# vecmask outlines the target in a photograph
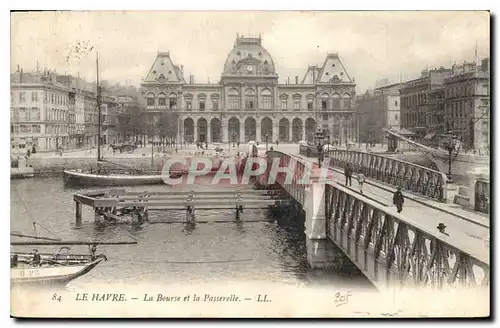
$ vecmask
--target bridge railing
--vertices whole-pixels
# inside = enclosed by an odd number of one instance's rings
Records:
[[[362,172],[366,177],[381,181],[396,187],[400,187],[405,190],[440,201],[445,201],[444,196],[444,188],[448,180],[446,174],[412,163],[375,154],[357,151],[337,150],[331,150],[327,153],[330,158],[330,165],[344,168],[348,164],[352,167],[354,172]]]
[[[267,151],[267,166],[265,174],[266,178],[270,178],[282,187],[300,204],[305,204],[306,194],[306,185],[303,179],[311,175],[311,166],[309,166],[299,159],[288,154],[278,151]],[[293,167],[293,177],[289,179],[289,183],[287,183],[287,173],[283,172],[277,173],[275,177],[271,176],[272,163],[275,158],[279,158],[279,167]]]
[[[338,185],[326,184],[325,189],[325,211],[327,226],[327,234],[366,275],[373,282],[378,286],[383,287],[394,284],[411,288],[416,287],[428,286],[436,288],[451,287],[458,285],[473,287],[482,286],[489,287],[489,261],[487,255],[472,255],[465,251],[461,240],[453,241],[448,238],[443,238],[431,231],[405,220],[403,215],[399,215],[385,207],[367,199],[362,198],[346,188]]]

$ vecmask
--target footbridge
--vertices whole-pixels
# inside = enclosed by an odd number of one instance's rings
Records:
[[[308,247],[314,251],[308,253],[308,262],[312,268],[325,268],[332,265],[334,254],[339,248],[365,275],[379,290],[391,287],[415,287],[430,286],[435,288],[452,287],[463,285],[471,287],[489,287],[489,218],[472,214],[466,215],[455,208],[444,208],[446,177],[441,173],[407,163],[398,162],[364,153],[348,152],[329,153],[335,158],[331,168],[325,159],[326,166],[320,167],[315,159],[302,155],[270,150],[266,155],[268,163],[265,173],[258,178],[260,183],[273,183],[286,191],[291,199],[301,206],[306,215],[305,230]],[[342,166],[348,162],[368,176],[363,193],[359,192],[355,183],[355,187],[345,185],[342,171],[333,166]],[[403,213],[398,213],[392,205],[393,188],[387,185],[397,186],[401,182],[416,194],[410,197],[406,191]],[[271,169],[273,161],[278,161],[280,169],[276,172]],[[437,227],[441,222],[447,227],[441,233]],[[294,168],[287,172],[286,168]]]

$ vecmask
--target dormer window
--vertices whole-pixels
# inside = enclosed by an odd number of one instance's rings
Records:
[[[162,67],[164,64],[163,60],[161,63]]]
[[[332,64],[332,67],[335,67],[335,64]]]
[[[268,61],[266,60],[265,59],[264,64],[268,64]]]
[[[154,71],[151,73],[156,74],[156,70],[152,70]]]
[[[259,52],[258,55],[261,56],[262,56],[262,52]]]
[[[329,75],[328,71],[327,73],[326,71],[325,75]]]
[[[237,56],[241,56],[241,52],[239,50],[237,53]]]
[[[172,71],[168,71],[168,74],[172,74]]]

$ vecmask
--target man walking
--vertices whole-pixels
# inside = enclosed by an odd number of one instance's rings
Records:
[[[351,181],[352,175],[352,170],[350,165],[348,164],[347,164],[345,169],[344,172],[346,180],[345,185],[348,186],[346,185],[352,186],[352,179]]]
[[[358,173],[358,181],[361,195],[362,193],[363,195],[363,186],[365,179],[365,177],[361,170]]]
[[[394,194],[393,199],[393,203],[397,208],[397,213],[401,213],[402,211],[404,201],[404,197],[401,191],[401,187],[398,187],[397,191]]]

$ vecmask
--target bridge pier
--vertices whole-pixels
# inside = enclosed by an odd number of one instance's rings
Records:
[[[309,187],[306,187],[306,199],[304,208],[305,212],[305,232],[306,238],[307,258],[309,266],[314,269],[327,269],[336,266],[339,261],[339,256],[342,257],[342,254],[334,244],[327,236],[327,224],[325,212],[325,183],[317,178],[313,178]]]

